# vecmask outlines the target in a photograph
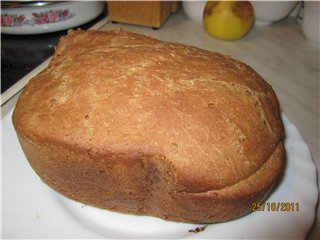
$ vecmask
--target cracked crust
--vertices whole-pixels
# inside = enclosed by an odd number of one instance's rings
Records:
[[[172,220],[194,222],[215,222],[229,220],[249,212],[252,201],[261,200],[266,196],[279,177],[283,165],[284,153],[282,141],[283,131],[277,99],[271,87],[250,67],[226,56],[189,46],[165,42],[122,30],[109,32],[85,31],[69,31],[68,36],[62,38],[49,67],[31,80],[21,95],[14,111],[13,122],[23,149],[31,165],[41,178],[51,187],[69,197],[94,206],[128,213],[152,215]]]

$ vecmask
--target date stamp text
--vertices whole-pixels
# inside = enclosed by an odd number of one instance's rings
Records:
[[[279,212],[287,212],[291,211],[292,212],[296,212],[300,211],[300,203],[298,202],[253,202],[251,206],[251,210],[252,212],[256,211],[260,211]]]

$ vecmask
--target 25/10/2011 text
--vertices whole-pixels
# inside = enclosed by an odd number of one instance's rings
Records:
[[[297,212],[300,210],[300,206],[299,202],[258,202],[253,202],[251,206],[252,208],[250,209],[254,212],[255,211],[273,211],[271,212],[280,211],[286,212],[293,211],[291,212],[295,211]]]

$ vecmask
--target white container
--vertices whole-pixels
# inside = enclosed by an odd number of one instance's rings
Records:
[[[252,6],[253,5],[255,16],[255,23],[257,24],[264,25],[268,25],[272,23],[283,19],[288,16],[293,9],[297,3],[297,1],[251,1]]]
[[[202,25],[203,19],[203,12],[207,1],[183,1],[182,4],[182,6],[187,16],[196,23],[200,25]]]
[[[305,37],[310,43],[318,47],[320,47],[320,18],[320,2],[316,1],[305,1],[304,4],[304,9],[302,21],[302,30]]]
[[[5,6],[2,2],[1,13],[1,33],[21,35],[32,34],[36,34],[52,32],[68,29],[88,22],[100,15],[104,10],[105,2],[99,1],[91,1],[81,2],[75,1],[73,2],[21,2],[16,5]]]

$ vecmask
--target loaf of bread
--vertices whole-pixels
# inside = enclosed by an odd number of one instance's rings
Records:
[[[199,223],[212,223],[230,220],[249,213],[254,202],[263,201],[280,178],[284,164],[283,130],[278,101],[272,88],[250,67],[227,56],[190,46],[166,42],[123,30],[115,30],[107,32],[76,30],[62,38],[48,67],[32,79],[21,94],[13,114],[13,123],[23,150],[31,166],[44,182],[59,193],[77,201],[100,208],[131,214],[156,216],[168,220]]]

